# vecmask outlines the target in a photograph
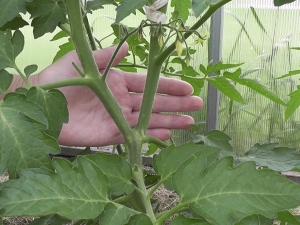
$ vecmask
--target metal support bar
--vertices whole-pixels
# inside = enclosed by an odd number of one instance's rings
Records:
[[[209,43],[208,56],[209,62],[213,62],[214,65],[216,63],[222,60],[222,53],[223,31],[223,22],[224,8],[222,7],[212,15],[211,19],[210,30],[210,36]],[[218,120],[219,102],[220,94],[218,90],[214,87],[208,83],[207,103],[206,122],[206,135],[209,131],[218,129]],[[215,74],[211,74],[210,76],[215,76]],[[215,0],[212,2],[216,2],[219,0]]]

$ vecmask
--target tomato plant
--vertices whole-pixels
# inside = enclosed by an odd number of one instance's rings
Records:
[[[273,224],[274,218],[294,225],[299,223],[288,210],[300,205],[300,187],[278,173],[300,167],[300,155],[293,149],[279,147],[275,144],[255,145],[242,156],[235,155],[230,144],[230,137],[219,131],[212,131],[205,136],[196,132],[193,141],[179,146],[170,145],[146,134],[160,75],[164,67],[164,72],[190,82],[201,89],[205,82],[209,82],[225,95],[235,101],[243,103],[243,98],[232,83],[243,85],[279,104],[286,104],[256,80],[240,78],[241,71],[238,64],[209,63],[206,67],[202,65],[197,68],[190,67],[193,51],[186,43],[187,39],[193,34],[200,42],[206,39],[197,31],[216,11],[231,0],[221,0],[214,2],[210,0],[172,0],[169,8],[168,1],[156,0],[93,0],[89,1],[71,0],[0,0],[1,6],[0,13],[0,94],[6,95],[0,102],[0,173],[8,172],[10,179],[0,185],[0,213],[1,217],[14,216],[28,216],[41,217],[33,223],[47,223],[64,224],[73,219],[78,224],[158,224],[164,224],[170,217],[176,217],[170,224],[262,224]],[[102,153],[77,156],[73,161],[49,156],[58,154],[60,150],[57,140],[63,124],[68,122],[67,103],[64,96],[57,88],[69,86],[85,86],[94,92],[102,103],[124,137],[126,144],[125,153],[120,155],[107,155]],[[77,52],[82,68],[73,63],[80,77],[45,84],[33,87],[29,76],[37,70],[36,65],[30,65],[21,72],[15,60],[24,47],[24,37],[20,28],[28,24],[19,14],[28,12],[31,16],[31,25],[36,39],[58,27],[69,36]],[[139,118],[136,126],[131,127],[126,120],[118,103],[107,85],[107,77],[119,50],[125,41],[129,43],[131,51],[143,62],[143,68],[147,68],[147,76]],[[107,3],[116,7],[116,19],[112,25],[118,46],[105,70],[100,71],[95,63],[92,52],[102,46],[93,35],[87,16]],[[154,192],[163,184],[169,189],[175,191],[180,197],[178,204],[172,209],[162,212],[157,212],[153,209],[151,198]],[[142,147],[143,143],[154,143],[160,150],[153,158],[153,166],[158,180],[153,181],[151,191],[146,188],[142,164]],[[18,89],[12,93],[6,93],[12,81],[12,75],[5,68],[14,68],[26,83],[25,88]],[[122,24],[122,20],[137,10],[145,14],[145,19],[139,23],[138,27],[128,27]],[[191,9],[198,20],[189,28],[185,24]],[[168,65],[171,56],[173,61],[181,66],[181,71],[174,71]],[[275,0],[274,5],[280,5],[292,2],[291,0]],[[167,21],[166,14],[167,10],[172,10],[172,17]],[[150,29],[149,40],[144,37],[145,29]],[[133,68],[138,65],[128,63],[123,69]],[[207,76],[213,72],[216,76]]]

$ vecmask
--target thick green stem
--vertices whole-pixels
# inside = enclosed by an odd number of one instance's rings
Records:
[[[32,86],[31,85],[29,82],[27,77],[25,77],[27,76],[23,74],[22,71],[21,72],[17,66],[16,65],[14,69],[18,72],[18,73],[21,77],[25,83],[26,84],[26,88],[28,89]]]
[[[147,197],[148,192],[147,191],[144,182],[143,173],[141,168],[137,168],[136,166],[133,171],[133,177],[134,177],[137,184],[143,194],[142,196],[141,194],[141,201],[142,201],[145,208],[147,214],[153,223],[156,221],[156,220],[152,207],[150,200]]]
[[[178,205],[176,206],[170,210],[168,211],[163,212],[158,215],[158,219],[155,224],[156,225],[160,225],[164,223],[164,221],[171,217],[173,215],[179,212],[184,211],[187,209],[186,207],[181,205]]]
[[[83,70],[86,75],[86,76],[93,77],[100,77],[100,73],[96,63],[93,56],[91,46],[87,38],[87,34],[83,21],[81,9],[80,0],[65,0],[66,5],[68,13],[71,30],[71,36],[73,40],[79,58],[83,68]]]
[[[212,14],[224,5],[233,0],[220,0],[220,1],[216,3],[212,3],[206,13],[188,30],[196,30],[206,22],[212,15]],[[159,55],[158,58],[159,61],[163,61],[166,60],[169,55],[174,51],[175,47],[175,42],[174,42]],[[185,32],[184,37],[184,39],[186,39],[194,32]]]
[[[161,61],[157,59],[157,55],[159,54],[160,48],[159,44],[158,43],[158,37],[156,36],[151,35],[150,40],[149,61],[147,75],[146,83],[140,112],[138,123],[136,127],[136,129],[139,133],[144,134],[145,134],[151,117],[152,109],[156,92],[157,90],[159,77],[163,61]]]

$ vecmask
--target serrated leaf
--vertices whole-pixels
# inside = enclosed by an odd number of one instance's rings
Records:
[[[133,184],[130,180],[132,177],[132,172],[131,167],[128,162],[119,156],[117,155],[107,155],[103,153],[99,153],[94,155],[89,155],[80,160],[85,161],[90,164],[100,169],[105,174],[106,174],[108,180],[111,186],[111,191],[112,195],[117,196],[121,195],[125,193],[130,194],[135,188]]]
[[[46,33],[51,32],[49,33],[53,32],[59,23],[65,23],[66,11],[63,1],[47,0],[33,0],[33,2],[29,5],[28,10],[31,15],[32,21],[31,26],[33,26],[33,33],[35,38],[41,37],[42,36]]]
[[[0,105],[0,173],[4,171],[7,167],[11,179],[17,177],[17,172],[22,169],[33,168],[38,168],[42,166],[51,169],[52,167],[48,154],[56,154],[60,152],[59,146],[55,139],[43,133],[47,130],[48,123],[42,108],[38,105],[32,102],[28,101],[24,95],[14,93],[10,93],[5,96],[4,101]]]
[[[267,218],[263,216],[259,215],[252,215],[250,216],[249,216],[234,224],[235,225],[273,225],[274,219]]]
[[[287,224],[300,225],[300,223],[293,214],[286,210],[286,211],[281,212],[277,213],[277,217],[276,220],[280,221],[282,225],[283,224]]]
[[[219,62],[214,65],[211,63],[208,64],[207,69],[207,75],[213,73],[221,74],[219,72],[222,70],[226,70],[235,68],[240,66],[244,64],[243,63],[233,64],[225,64],[221,61]]]
[[[221,92],[229,98],[233,100],[242,104],[246,104],[245,103],[240,93],[236,90],[234,85],[229,82],[226,78],[219,76],[212,78],[206,78],[206,80]]]
[[[2,215],[7,216],[23,215],[32,216],[43,216],[55,214],[65,218],[74,220],[81,219],[92,219],[96,217],[103,211],[104,207],[109,201],[109,185],[106,177],[100,169],[89,163],[80,160],[84,158],[79,157],[77,161],[77,168],[70,162],[64,159],[57,158],[53,160],[53,165],[55,169],[56,173],[50,171],[42,168],[38,169],[25,170],[20,172],[20,178],[16,180],[11,180],[5,183],[0,195],[0,201],[5,207],[0,211]]]
[[[161,177],[161,182],[167,180],[177,171],[179,167],[187,161],[194,157],[194,154],[199,153],[203,156],[203,158],[207,160],[207,165],[213,162],[219,154],[220,149],[208,146],[198,145],[191,142],[182,145],[177,147],[173,146],[173,145],[163,149],[158,155],[154,155],[153,160],[153,165],[155,170]]]
[[[241,69],[238,69],[238,70],[232,73],[228,72],[224,72],[224,77],[228,78],[239,84],[246,86],[251,89],[265,97],[277,103],[282,105],[286,105],[277,95],[270,91],[264,86],[257,81],[255,80],[243,78],[244,79],[239,78],[239,76],[241,73]]]
[[[62,218],[57,215],[50,215],[52,216],[48,216],[34,219],[29,225],[51,225],[66,224],[71,222],[70,220],[63,218]]]
[[[138,0],[140,1],[132,0],[124,0],[123,3],[116,8],[117,13],[116,18],[116,22],[120,22],[121,21],[132,13],[137,9],[141,8],[146,4],[148,0]]]
[[[193,91],[192,95],[197,96],[199,96],[201,92],[203,87],[204,87],[204,79],[200,78],[199,79],[195,79],[191,77],[183,76],[179,77],[184,81],[185,81],[191,84],[194,90]]]
[[[0,27],[1,27],[9,21],[10,21],[19,15],[19,13],[21,13],[25,14],[26,12],[26,8],[25,4],[27,0],[0,0],[0,6],[1,4],[0,11]]]
[[[56,54],[53,60],[53,62],[57,61],[60,58],[69,52],[76,49],[75,48],[75,47],[73,42],[71,38],[70,39],[69,37],[68,42],[67,42],[59,46],[60,49]]]
[[[29,24],[24,20],[22,18],[20,15],[17,15],[16,17],[11,20],[7,22],[1,27],[0,28],[1,31],[12,30],[16,30],[25,26]],[[2,21],[0,22],[1,24],[2,22]]]
[[[212,146],[222,149],[221,154],[223,156],[233,156],[234,154],[233,149],[230,143],[229,143],[232,139],[226,134],[221,131],[217,130],[212,130],[206,135],[195,134],[193,140],[195,143],[199,143],[203,142],[205,145]]]
[[[36,64],[31,64],[33,65],[30,65],[26,67],[25,66],[24,72],[27,77],[28,77],[33,73],[37,71],[38,67]]]
[[[300,104],[300,85],[298,85],[297,88],[297,90],[289,94],[290,99],[287,103],[287,106],[285,112],[285,120],[287,120],[296,110],[297,109],[299,108]]]
[[[252,161],[256,162],[257,165],[261,166],[265,166],[273,170],[281,172],[289,171],[296,167],[300,168],[300,153],[295,149],[290,148],[286,147],[278,147],[278,143],[269,143],[267,144],[256,144],[247,151],[244,156],[239,157],[238,160],[241,162]]]
[[[274,6],[282,6],[282,5],[291,3],[297,0],[274,0]]]
[[[59,90],[55,89],[50,90],[48,91],[44,91],[43,89],[36,87],[32,87],[27,93],[27,98],[28,100],[36,103],[40,106],[41,106],[48,121],[48,130],[45,132],[49,135],[55,138],[58,138],[60,132],[63,124],[68,122],[68,114],[67,101],[65,97]]]
[[[174,11],[178,11],[178,15],[177,18],[181,18],[184,23],[188,18],[189,14],[189,10],[191,7],[191,1],[189,0],[172,0],[171,2],[171,6],[174,7]]]
[[[113,0],[89,0],[87,3],[86,11],[90,13],[92,13],[92,11],[99,9],[104,8],[103,5],[105,5],[109,4],[117,6],[116,2]]]
[[[192,9],[194,13],[195,17],[199,17],[208,7],[212,2],[212,0],[192,0]]]
[[[209,225],[211,224],[206,221],[200,219],[192,218],[188,218],[182,215],[179,215],[181,216],[177,216],[174,220],[171,221],[170,225]]]
[[[2,95],[6,94],[7,89],[9,88],[11,84],[13,79],[13,75],[9,73],[5,70],[0,70],[0,96],[2,93]]]
[[[195,172],[193,168],[197,168],[201,162],[196,160],[191,161],[187,168],[183,171],[179,171],[174,174],[173,184],[176,191],[181,197],[179,204],[180,206],[190,205],[192,210],[209,221],[215,224],[230,225],[250,215],[259,214],[269,218],[275,218],[277,212],[290,208],[298,207],[300,199],[300,186],[288,180],[283,176],[276,173],[268,169],[256,170],[256,165],[252,162],[248,162],[241,164],[237,167],[233,167],[233,162],[232,157],[226,157],[214,163],[206,170],[204,174]],[[193,179],[189,179],[193,173]]]

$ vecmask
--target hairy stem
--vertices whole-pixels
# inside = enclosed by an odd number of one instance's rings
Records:
[[[87,38],[87,34],[83,21],[80,2],[79,0],[65,0],[66,5],[68,13],[71,30],[71,38],[72,38],[79,58],[83,68],[84,73],[89,77],[100,77],[100,73],[92,53],[92,49],[90,44]]]
[[[140,133],[144,135],[145,135],[151,116],[155,95],[157,90],[159,77],[163,61],[161,61],[157,60],[157,55],[159,54],[160,48],[158,42],[158,37],[156,36],[151,35],[150,40],[149,59],[147,75],[145,88],[141,107],[138,123],[136,127],[136,130]]]
[[[96,42],[95,41],[90,25],[86,14],[83,18],[83,22],[87,33],[89,40],[90,45],[91,43],[91,49],[93,50],[97,50]]]

